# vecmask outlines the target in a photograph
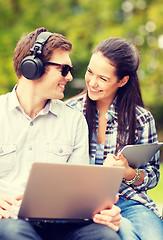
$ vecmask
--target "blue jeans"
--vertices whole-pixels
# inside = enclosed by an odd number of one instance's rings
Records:
[[[0,220],[0,240],[79,240],[77,239],[84,240],[120,240],[120,238],[116,232],[110,228],[104,225],[100,224],[93,223],[85,225],[77,224],[44,224],[39,226],[35,226],[26,221],[18,219],[19,220],[9,219],[4,219]]]
[[[141,240],[141,238],[139,237],[137,232],[135,228],[131,222],[127,219],[123,217],[121,220],[120,227],[118,233],[119,237],[120,235],[121,240]]]
[[[159,240],[163,240],[163,220],[156,215],[153,211],[147,208],[147,207],[140,203],[132,200],[128,200],[121,197],[120,197],[118,202],[119,203],[115,204],[121,208],[121,213],[123,217],[129,220],[138,234],[141,240],[152,240],[156,239]]]

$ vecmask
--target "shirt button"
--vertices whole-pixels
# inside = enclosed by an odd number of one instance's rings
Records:
[[[62,153],[63,151],[63,149],[61,147],[59,150],[59,153]]]
[[[30,144],[28,147],[28,150],[32,150],[32,146]]]
[[[34,125],[33,122],[30,122],[30,125],[33,126]]]

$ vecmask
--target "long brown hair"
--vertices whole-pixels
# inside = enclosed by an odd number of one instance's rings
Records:
[[[136,106],[144,107],[144,106],[141,94],[139,82],[137,72],[139,65],[139,55],[137,49],[130,43],[126,40],[121,38],[111,37],[99,43],[94,49],[93,53],[100,52],[102,53],[104,57],[108,58],[111,63],[115,66],[116,70],[116,74],[119,80],[126,76],[129,76],[129,80],[123,87],[119,88],[116,95],[117,99],[116,104],[118,116],[118,128],[117,141],[116,152],[121,147],[127,144],[135,144],[136,115]],[[96,102],[91,100],[87,94],[86,107],[86,119],[88,124],[89,130],[89,140],[91,144],[93,131],[96,135]],[[127,130],[129,134],[127,138]]]

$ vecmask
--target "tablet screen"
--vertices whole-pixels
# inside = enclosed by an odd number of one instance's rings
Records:
[[[134,168],[138,168],[138,167],[146,165],[149,160],[160,150],[163,145],[163,142],[159,142],[161,143],[154,143],[144,144],[130,145],[126,145],[121,151],[121,152],[127,160],[130,166]]]

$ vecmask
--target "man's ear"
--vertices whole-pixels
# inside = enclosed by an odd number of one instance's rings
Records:
[[[129,76],[127,76],[123,77],[123,78],[120,82],[120,87],[122,87],[128,82],[129,78]]]

